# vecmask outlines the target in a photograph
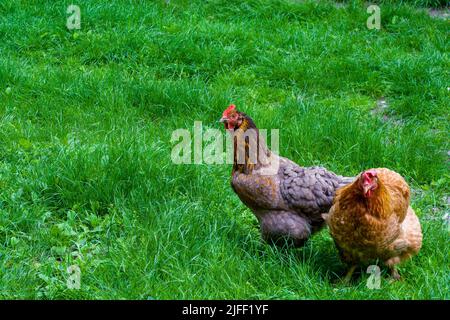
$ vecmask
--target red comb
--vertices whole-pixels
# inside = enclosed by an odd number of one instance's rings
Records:
[[[374,177],[378,176],[377,175],[377,174],[376,170],[372,169],[368,170],[364,172],[363,173],[364,178],[370,180]]]
[[[224,117],[229,116],[227,115],[236,109],[236,106],[233,104],[232,104],[223,112],[223,115]]]

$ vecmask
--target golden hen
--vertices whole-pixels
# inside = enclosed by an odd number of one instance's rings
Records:
[[[418,253],[422,244],[422,234],[419,220],[410,205],[410,190],[408,185],[398,173],[385,168],[369,169],[361,173],[354,182],[337,190],[333,205],[328,213],[323,215],[340,254],[342,260],[350,266],[348,273],[344,280],[349,281],[357,265],[376,260],[382,261],[391,271],[392,278],[396,280],[401,278],[394,266]]]

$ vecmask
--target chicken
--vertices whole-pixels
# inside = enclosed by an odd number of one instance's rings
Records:
[[[336,189],[350,183],[354,179],[341,177],[321,167],[301,167],[287,158],[281,157],[270,151],[251,118],[244,113],[237,110],[235,106],[231,104],[223,113],[221,120],[232,136],[234,145],[233,166],[231,177],[231,186],[242,202],[251,209],[259,221],[262,237],[265,241],[277,244],[283,244],[287,242],[298,247],[302,246],[309,237],[324,226],[324,221],[321,215],[330,209]]]
[[[385,168],[378,168],[362,172],[353,183],[337,190],[333,205],[328,214],[323,215],[340,254],[342,260],[348,264],[350,268],[344,281],[348,283],[357,265],[379,260],[383,262],[391,271],[391,275],[394,280],[401,279],[395,266],[418,253],[422,244],[422,235],[420,222],[410,204],[410,190],[408,185],[398,173]]]

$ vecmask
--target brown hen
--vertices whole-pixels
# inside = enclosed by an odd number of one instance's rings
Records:
[[[385,168],[378,168],[362,172],[354,182],[337,190],[333,205],[328,214],[323,214],[339,252],[342,260],[348,264],[350,268],[344,280],[348,282],[357,265],[367,263],[371,261],[380,260],[391,270],[391,274],[394,279],[399,279],[400,277],[395,267],[396,265],[418,253],[422,244],[422,235],[420,223],[418,219],[410,205],[410,189],[404,179],[397,173]]]

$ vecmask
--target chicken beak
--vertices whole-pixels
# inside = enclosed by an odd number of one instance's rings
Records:
[[[223,123],[227,121],[227,118],[223,117],[218,121],[221,123]]]
[[[364,194],[368,194],[366,193],[371,189],[371,185],[368,184],[363,186],[363,190]]]

